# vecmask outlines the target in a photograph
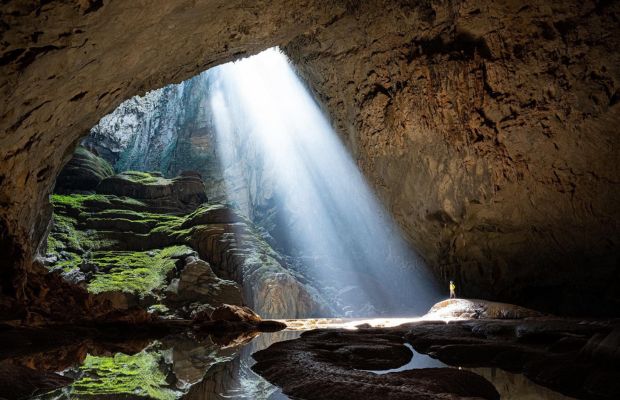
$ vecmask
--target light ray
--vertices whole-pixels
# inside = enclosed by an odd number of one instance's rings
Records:
[[[252,57],[220,66],[210,71],[210,93],[222,161],[229,169],[244,162],[233,149],[234,143],[253,142],[261,154],[253,168],[261,168],[273,177],[274,191],[287,221],[288,235],[299,254],[315,257],[317,261],[311,272],[324,289],[334,291],[343,313],[351,315],[421,315],[439,298],[434,281],[421,261],[402,238],[396,226],[371,191],[357,167],[309,92],[302,83],[284,54],[274,47]]]

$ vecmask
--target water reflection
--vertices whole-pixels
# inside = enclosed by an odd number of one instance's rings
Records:
[[[302,331],[285,331],[270,333],[262,333],[246,346],[240,349],[238,356],[230,363],[223,364],[209,371],[202,382],[191,389],[184,399],[193,400],[247,399],[266,400],[275,400],[288,399],[278,387],[274,386],[255,373],[250,369],[255,362],[250,355],[264,349],[276,342],[298,338]]]
[[[90,342],[69,348],[63,348],[11,360],[18,365],[30,366],[40,371],[57,372],[73,380],[72,385],[30,398],[40,400],[142,398],[165,400],[181,399],[196,400],[248,399],[265,400],[279,400],[289,398],[278,389],[251,370],[255,362],[251,355],[277,342],[299,338],[303,330],[298,329],[233,338],[198,337],[191,334],[179,334],[145,342],[135,341],[122,344],[98,344]],[[523,399],[565,400],[569,398],[533,383],[522,375],[509,373],[495,368],[477,368],[470,370],[484,377],[494,385],[504,400]],[[421,368],[433,368],[450,367],[435,359],[416,352],[410,347],[414,355],[407,364],[392,370],[367,372],[382,374]],[[337,327],[349,326],[358,321],[332,320],[299,322],[299,326],[326,325]],[[387,324],[385,320],[376,320],[377,325]]]
[[[91,346],[70,352],[71,356],[58,365],[52,364],[47,368],[39,362],[38,371],[51,370],[73,380],[72,385],[30,398],[40,400],[61,400],[79,398],[127,398],[132,396],[162,400],[185,399],[203,400],[210,399],[288,399],[278,388],[270,384],[251,370],[254,361],[250,354],[268,347],[275,342],[298,338],[301,331],[282,331],[234,338],[210,337],[202,338],[189,334],[179,334],[152,341],[139,347],[128,346],[125,353],[105,350],[105,346]],[[52,359],[56,356],[52,354],[39,354],[32,359]],[[24,363],[33,363],[29,359]],[[116,346],[114,350],[123,349]]]

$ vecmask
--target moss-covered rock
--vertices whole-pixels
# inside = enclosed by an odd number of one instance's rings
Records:
[[[95,251],[87,262],[89,264],[88,269],[93,270],[93,276],[88,285],[88,290],[93,293],[98,293],[115,291],[129,293],[143,297],[149,295],[153,295],[162,290],[167,284],[167,278],[175,268],[176,262],[194,253],[188,246],[173,246],[158,250],[153,250],[142,252],[112,251]]]
[[[168,308],[167,313],[187,317],[200,310],[213,309],[222,304],[248,305],[267,318],[304,317],[326,314],[326,308],[315,290],[300,282],[287,268],[283,260],[254,228],[251,222],[226,205],[205,203],[204,186],[196,174],[188,173],[173,179],[167,179],[156,173],[129,171],[103,179],[93,194],[54,194],[51,199],[54,207],[53,225],[48,240],[46,263],[50,269],[62,269],[67,280],[82,284],[90,293],[97,294],[118,308],[127,308],[136,304],[146,308],[155,304],[163,304]]]
[[[188,173],[172,179],[167,179],[158,174],[135,171],[128,171],[104,179],[97,187],[96,191],[101,194],[131,197],[146,202],[152,210],[158,210],[173,213],[187,213],[192,211],[201,204],[207,201],[206,191],[203,183],[199,175]]]

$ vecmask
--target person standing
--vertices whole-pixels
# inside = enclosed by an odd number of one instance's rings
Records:
[[[456,298],[456,287],[453,281],[451,279],[449,285],[450,298]]]

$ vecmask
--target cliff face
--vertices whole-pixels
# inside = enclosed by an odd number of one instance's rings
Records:
[[[82,143],[93,150],[113,165],[116,171],[132,170],[161,172],[169,178],[189,170],[200,173],[205,183],[207,195],[210,200],[233,204],[247,217],[262,223],[273,209],[272,184],[263,172],[262,161],[258,156],[257,144],[249,140],[242,142],[240,138],[230,137],[230,143],[225,143],[217,137],[212,102],[212,81],[217,80],[217,69],[212,69],[186,81],[149,92],[143,96],[136,96],[124,102],[110,114],[101,119]],[[227,153],[229,160],[222,153]]]
[[[620,300],[608,282],[618,277],[620,199],[617,125],[620,72],[618,2],[585,1],[455,1],[283,2],[182,1],[169,1],[156,7],[128,2],[60,1],[34,6],[29,2],[11,1],[3,5],[0,46],[2,102],[0,126],[0,248],[4,264],[0,270],[2,293],[10,298],[23,297],[31,262],[49,221],[48,195],[58,173],[77,142],[102,117],[130,96],[186,79],[214,65],[276,45],[283,46],[330,115],[362,169],[415,246],[443,279],[456,279],[462,295],[487,296],[534,306],[558,306],[567,312],[617,312]]]

